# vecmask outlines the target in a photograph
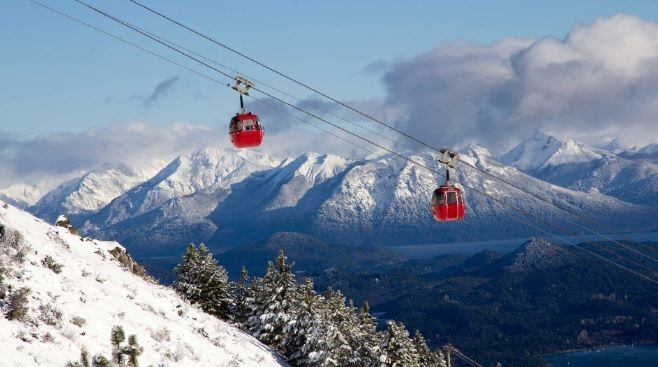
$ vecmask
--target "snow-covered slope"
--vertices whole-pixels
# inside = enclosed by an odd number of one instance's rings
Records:
[[[108,251],[120,245],[115,242],[104,242],[81,238],[71,234],[64,228],[50,226],[27,213],[11,206],[4,206],[0,202],[0,222],[8,234],[18,232],[22,238],[20,246],[3,245],[0,249],[0,257],[5,269],[4,284],[15,291],[23,287],[29,288],[27,317],[23,322],[0,317],[0,366],[62,366],[69,361],[78,361],[82,347],[92,355],[103,354],[109,358],[111,350],[110,333],[113,326],[121,326],[127,335],[137,335],[138,342],[145,349],[139,360],[142,366],[278,366],[286,365],[277,355],[252,337],[186,303],[172,289],[149,282],[124,269]],[[41,264],[47,256],[62,267],[58,273]],[[19,261],[18,251],[25,258]]]
[[[87,173],[82,176],[68,181],[46,195],[37,202],[29,211],[42,218],[52,221],[60,214],[66,214],[72,217],[83,214],[94,213],[100,210],[121,194],[152,177],[162,165],[155,164],[150,168],[140,169],[122,164],[112,166],[106,165]]]

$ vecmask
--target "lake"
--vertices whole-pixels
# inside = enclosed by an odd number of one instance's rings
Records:
[[[658,366],[658,345],[650,346],[621,346],[611,347],[599,350],[592,350],[546,356],[544,360],[554,367],[622,367],[626,366],[639,367],[654,367]]]
[[[461,242],[426,244],[422,244],[390,247],[390,249],[409,259],[413,259],[428,258],[446,254],[455,254],[469,256],[484,250],[492,250],[502,254],[508,253],[513,251],[528,240],[528,238],[519,238],[514,239],[483,241]],[[543,236],[538,236],[551,242],[565,244],[564,239],[573,243],[592,242],[602,243],[612,239],[619,241],[658,242],[658,232],[646,232],[642,233],[604,234],[607,239],[599,236],[590,235],[568,236],[561,236],[561,240]]]

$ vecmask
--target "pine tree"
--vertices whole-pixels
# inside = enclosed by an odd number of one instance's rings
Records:
[[[420,331],[416,330],[413,339],[413,343],[415,347],[419,357],[419,362],[422,367],[446,367],[446,362],[444,358],[443,359],[443,354],[439,351],[431,351],[428,346],[423,336]]]
[[[306,278],[304,286],[297,294],[300,299],[298,301],[299,306],[294,319],[289,322],[284,329],[286,336],[284,348],[288,355],[289,362],[294,365],[304,365],[308,357],[310,347],[308,337],[314,330],[317,326],[318,315],[318,310],[320,306],[319,299],[313,288],[313,283],[310,278]]]
[[[251,315],[245,325],[252,334],[271,347],[285,355],[284,344],[285,337],[284,328],[293,318],[297,307],[295,294],[296,290],[295,278],[290,266],[286,262],[287,258],[281,249],[275,263],[269,262],[267,272],[262,280],[260,292],[254,296],[254,303],[252,307]]]
[[[250,307],[249,302],[249,286],[250,278],[246,267],[243,265],[240,278],[237,282],[231,282],[231,297],[233,300],[231,313],[234,321],[239,325],[243,325],[249,316],[249,311]]]
[[[121,349],[121,345],[125,340],[125,334],[123,328],[120,326],[114,326],[111,332],[112,358],[113,363],[121,365],[124,359],[123,354]]]
[[[112,367],[112,365],[110,361],[105,357],[101,355],[95,355],[92,360],[92,367]]]
[[[369,304],[365,300],[360,309],[358,316],[358,330],[361,341],[360,348],[358,352],[363,362],[362,366],[369,367],[376,367],[382,365],[381,358],[382,360],[383,353],[380,345],[382,341],[382,335],[377,330],[377,326],[375,318],[370,313]]]
[[[382,342],[382,348],[386,355],[384,365],[392,367],[418,367],[420,366],[418,353],[412,341],[410,340],[408,332],[403,324],[397,324],[393,321],[388,321],[385,336]]]
[[[143,349],[138,343],[136,335],[131,335],[128,340],[128,346],[124,348],[124,352],[128,357],[128,367],[139,367],[138,357],[143,353]]]
[[[88,351],[84,348],[81,349],[80,359],[80,363],[82,367],[90,367],[90,359]]]
[[[178,278],[174,286],[179,293],[193,304],[198,303],[204,311],[221,319],[228,319],[230,315],[231,300],[228,293],[228,276],[226,270],[217,263],[212,254],[203,243],[198,249],[191,245],[189,246],[181,264],[176,267],[175,271],[177,274]]]
[[[345,334],[346,325],[344,325],[347,319],[347,309],[344,304],[345,300],[341,293],[330,288],[327,291],[324,298],[320,298],[321,302],[321,306],[317,314],[315,325],[307,336],[307,342],[304,348],[308,355],[304,365],[311,366],[325,366],[329,367],[350,365],[350,361],[353,356],[353,351]]]

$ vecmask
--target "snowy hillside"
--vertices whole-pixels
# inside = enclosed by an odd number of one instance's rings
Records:
[[[154,175],[162,166],[155,164],[153,168],[139,169],[127,165],[122,164],[113,166],[107,165],[89,172],[80,177],[70,180],[61,185],[40,199],[30,210],[33,214],[52,222],[60,213],[66,213],[70,216],[96,212],[104,207],[117,197],[129,189],[143,182]]]
[[[135,334],[143,352],[139,360],[142,366],[276,366],[287,365],[276,354],[250,336],[186,303],[172,290],[145,280],[126,270],[109,251],[121,246],[114,242],[104,242],[81,238],[60,227],[53,227],[18,209],[0,203],[0,222],[4,227],[4,237],[0,251],[0,263],[4,274],[2,283],[11,302],[5,304],[4,310],[12,309],[13,320],[4,317],[0,318],[0,366],[63,366],[69,361],[79,361],[82,347],[92,355],[101,354],[110,358],[111,347],[110,336],[112,327],[121,325],[127,337]],[[26,287],[27,313],[20,313],[18,297],[13,297]]]

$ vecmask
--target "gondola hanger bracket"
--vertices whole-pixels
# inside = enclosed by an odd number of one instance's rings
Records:
[[[443,148],[441,149],[440,150],[441,155],[439,158],[439,162],[446,165],[447,166],[454,169],[456,165],[459,160],[459,154],[457,153],[444,148]]]
[[[235,90],[242,95],[249,95],[249,89],[255,87],[254,83],[247,79],[243,76],[242,75],[238,75],[234,78],[236,82],[231,88]]]

